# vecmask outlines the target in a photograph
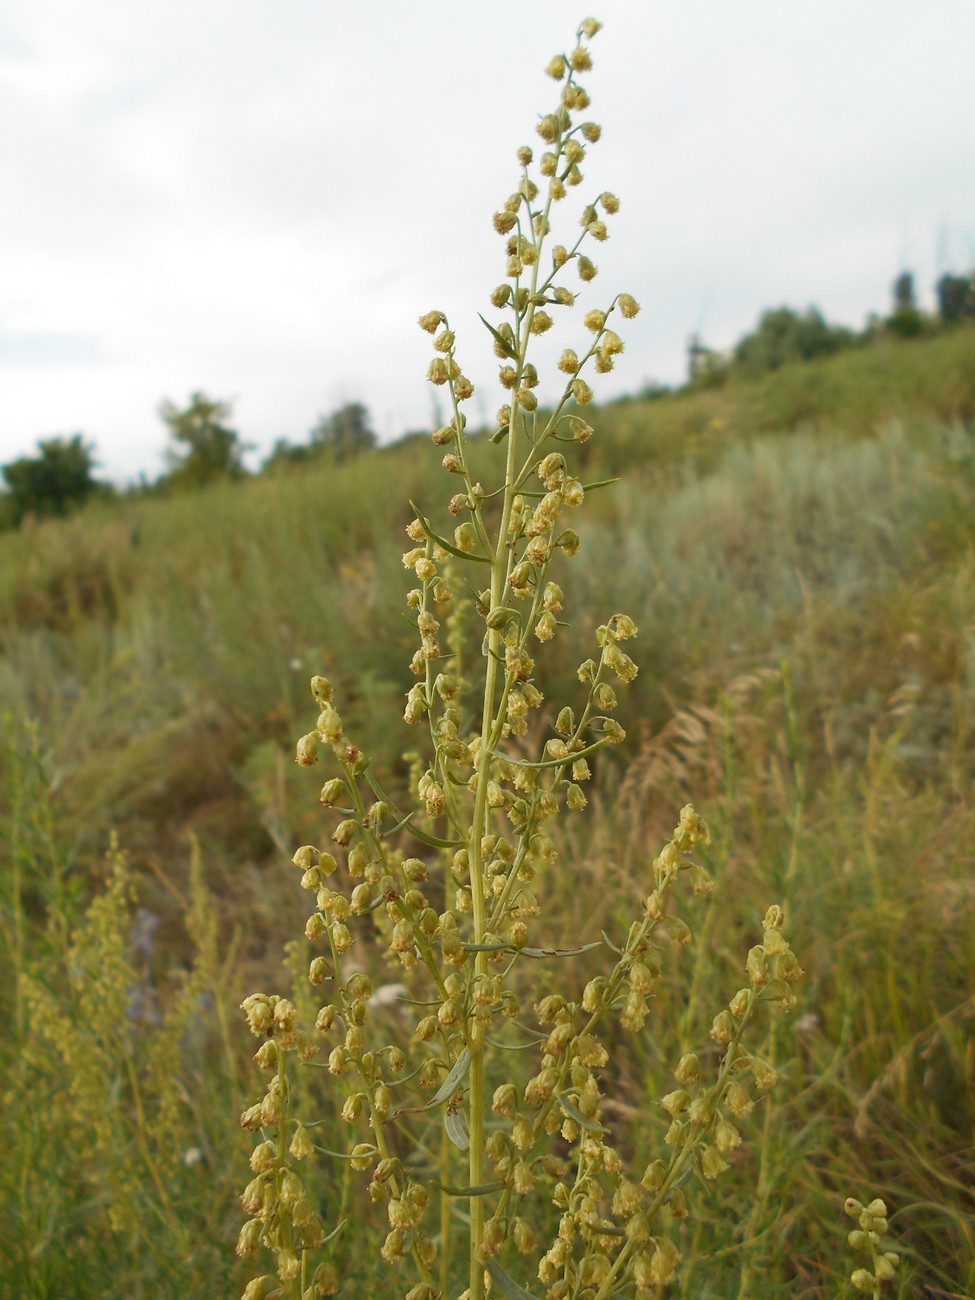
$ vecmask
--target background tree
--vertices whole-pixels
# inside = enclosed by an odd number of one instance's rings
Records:
[[[936,290],[939,313],[943,321],[950,322],[975,317],[975,272],[970,272],[967,276],[946,273],[937,281]]]
[[[70,438],[56,437],[37,442],[39,453],[36,457],[23,457],[0,467],[7,489],[3,510],[11,523],[18,524],[28,515],[47,516],[62,516],[81,505],[94,493],[106,489],[91,476],[95,463],[93,446],[78,433]]]
[[[357,402],[345,405],[327,417],[321,415],[311,431],[311,445],[313,449],[328,450],[336,461],[346,460],[376,445],[376,436],[370,426],[369,412],[363,404]]]
[[[892,284],[893,310],[887,322],[888,328],[898,336],[906,338],[915,337],[923,331],[924,319],[917,305],[913,273],[909,271],[902,271]]]
[[[849,329],[828,324],[817,307],[810,305],[803,314],[784,306],[764,312],[755,331],[741,339],[734,350],[734,365],[748,376],[757,376],[790,362],[808,360],[833,354],[856,343],[856,335]]]
[[[166,399],[160,405],[160,415],[169,430],[174,446],[167,449],[166,458],[171,468],[170,477],[173,482],[196,485],[222,477],[241,477],[244,473],[243,454],[246,449],[237,432],[226,423],[233,411],[229,403],[211,400],[200,390],[191,394],[189,406],[182,410]]]
[[[892,293],[895,313],[912,310],[917,310],[917,305],[913,273],[909,271],[902,271],[892,284]]]

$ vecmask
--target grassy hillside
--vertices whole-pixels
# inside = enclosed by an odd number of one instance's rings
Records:
[[[596,937],[639,892],[649,853],[690,797],[714,825],[715,900],[699,916],[691,1005],[661,1001],[654,1051],[646,1058],[619,1044],[626,1089],[618,1141],[640,1151],[659,1136],[645,1099],[671,1086],[665,1064],[710,1021],[710,984],[733,979],[742,935],[775,897],[788,906],[792,943],[807,971],[796,1016],[776,1027],[766,1051],[786,1075],[776,1099],[754,1118],[731,1185],[714,1192],[696,1247],[722,1253],[682,1279],[684,1296],[837,1295],[849,1270],[841,1203],[850,1192],[885,1196],[905,1261],[901,1295],[966,1295],[975,1290],[973,1025],[975,1021],[975,813],[975,330],[874,346],[699,393],[617,403],[596,413],[584,480],[622,473],[622,484],[595,492],[580,533],[588,562],[564,573],[573,633],[557,642],[546,695],[564,697],[597,623],[619,607],[638,621],[640,675],[628,694],[628,745],[599,769],[593,805],[565,847],[578,869],[571,888],[556,880],[569,933]],[[303,927],[302,903],[280,863],[321,828],[315,779],[291,763],[294,737],[308,729],[307,678],[322,671],[335,681],[347,724],[395,787],[404,788],[415,734],[400,721],[414,636],[400,614],[409,580],[399,561],[411,496],[446,530],[448,484],[435,449],[420,438],[333,468],[313,468],[165,500],[133,500],[0,537],[0,715],[9,720],[3,771],[3,940],[25,982],[4,987],[7,1133],[0,1158],[0,1296],[233,1294],[232,1242],[247,1153],[234,1114],[254,1084],[235,1004],[269,970],[280,983],[282,945]],[[90,1004],[116,1007],[89,1043],[68,1044],[63,1018]],[[130,859],[130,880],[103,865],[113,831]],[[320,1189],[348,1212],[354,1192],[346,1185]],[[85,922],[84,907],[114,878],[106,903]],[[148,1138],[142,1093],[164,1118]]]

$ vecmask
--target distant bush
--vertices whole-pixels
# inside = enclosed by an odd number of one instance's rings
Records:
[[[917,306],[913,273],[904,270],[897,277],[892,285],[893,311],[886,323],[889,331],[901,338],[915,338],[922,334],[925,328],[925,317]]]
[[[195,486],[223,477],[238,478],[244,475],[243,454],[246,449],[237,431],[226,423],[233,411],[230,403],[210,400],[202,391],[192,392],[189,406],[182,410],[166,399],[160,406],[160,416],[169,429],[174,446],[167,450],[166,456],[171,469],[169,480],[173,484]]]
[[[787,363],[825,357],[855,345],[858,340],[855,332],[845,327],[829,325],[816,306],[809,306],[803,314],[785,306],[764,312],[756,330],[740,340],[733,353],[733,365],[747,377],[755,377],[774,370]]]
[[[953,322],[968,318],[975,319],[975,270],[965,275],[944,274],[938,281],[936,287],[939,314],[944,322]]]
[[[86,501],[95,492],[108,490],[93,478],[94,449],[79,433],[68,439],[57,437],[38,441],[39,454],[35,457],[23,457],[0,467],[8,491],[0,507],[0,526],[18,526],[27,516],[63,516]]]

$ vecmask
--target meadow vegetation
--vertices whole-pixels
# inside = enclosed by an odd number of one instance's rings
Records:
[[[606,934],[620,944],[654,884],[653,863],[691,799],[712,828],[696,855],[716,883],[711,896],[680,900],[693,940],[680,956],[665,946],[644,1032],[606,1029],[612,1084],[600,1116],[627,1165],[641,1170],[665,1150],[677,1063],[695,1051],[709,1073],[721,1050],[708,1037],[715,1013],[743,981],[745,956],[770,901],[783,904],[789,940],[805,972],[789,1014],[756,1019],[754,1049],[780,1080],[758,1098],[720,1179],[686,1190],[692,1214],[672,1204],[665,1229],[684,1259],[671,1295],[725,1297],[854,1295],[850,1272],[872,1260],[848,1244],[847,1197],[870,1225],[871,1198],[882,1197],[900,1265],[885,1295],[959,1297],[975,1293],[975,806],[975,331],[964,322],[939,337],[893,339],[687,392],[587,408],[596,434],[573,454],[586,483],[623,473],[622,483],[587,494],[578,559],[559,573],[571,621],[545,649],[545,697],[529,732],[538,749],[579,687],[576,675],[608,613],[624,609],[639,628],[639,675],[626,686],[626,739],[592,756],[587,809],[552,824],[555,855],[538,863],[533,889],[546,903],[531,942],[583,948]],[[400,720],[418,628],[395,614],[414,580],[399,560],[412,499],[434,511],[446,478],[426,440],[412,441],[165,499],[123,499],[0,537],[0,713],[3,719],[0,921],[9,974],[1,986],[0,1296],[235,1296],[256,1270],[233,1254],[253,1144],[236,1120],[260,1089],[238,1003],[255,989],[277,988],[313,1021],[320,998],[306,976],[321,947],[303,936],[308,912],[290,861],[298,845],[323,843],[334,825],[318,805],[319,780],[294,761],[294,738],[309,728],[308,678],[327,676],[346,731],[365,751],[391,802],[412,807],[418,732]],[[341,1160],[301,1173],[307,1199],[328,1229],[345,1225],[323,1248],[347,1297],[391,1286],[367,1179]],[[293,1106],[347,1155],[353,1142],[328,1070],[292,1067]],[[466,1281],[469,1198],[443,1198],[426,1215],[455,1295]],[[582,988],[605,964],[605,947],[532,968],[529,1001]],[[414,1126],[408,1176],[427,1179],[449,1156],[452,1184],[464,1185],[463,1158]],[[368,1009],[378,1039],[409,1052],[415,1009],[382,995]],[[376,991],[405,982],[412,974],[364,939],[355,958]],[[496,481],[499,450],[486,435],[466,440],[472,480]],[[537,1196],[521,1234],[551,1240],[551,1216]],[[480,631],[458,657],[460,675],[480,672]],[[422,859],[431,849],[420,839],[401,846]]]
[[[807,364],[740,388],[599,409],[587,473],[599,476],[625,447],[627,480],[594,500],[580,531],[586,563],[568,571],[564,589],[578,614],[549,665],[552,698],[569,688],[598,607],[626,603],[641,629],[641,673],[630,689],[630,736],[596,774],[585,831],[567,828],[561,849],[573,875],[553,882],[558,929],[591,940],[633,904],[679,807],[692,796],[712,824],[715,897],[702,908],[692,961],[696,994],[737,969],[742,940],[770,893],[783,898],[806,976],[799,1007],[768,1049],[786,1078],[760,1117],[764,1142],[750,1144],[695,1226],[695,1253],[722,1252],[684,1280],[684,1294],[840,1294],[849,1256],[838,1208],[850,1190],[884,1196],[903,1258],[900,1294],[967,1294],[975,1284],[972,1188],[973,854],[973,628],[975,624],[975,333]],[[234,1009],[250,989],[283,977],[275,953],[305,924],[287,864],[295,844],[315,840],[322,824],[289,743],[302,728],[308,675],[326,672],[344,697],[344,715],[397,795],[406,791],[412,734],[396,723],[411,635],[383,618],[405,591],[396,542],[410,516],[404,500],[433,498],[428,452],[416,442],[330,466],[180,498],[107,507],[3,538],[0,689],[5,717],[3,923],[12,976],[4,983],[3,1295],[229,1294],[242,1276],[229,1254],[248,1145],[224,1104],[231,1088],[243,1099],[251,1066]],[[654,1136],[673,1052],[691,1040],[701,1008],[662,995],[648,1047],[613,1049],[623,1084],[613,1125],[637,1152]],[[112,1027],[83,1020],[84,1051],[59,1046],[55,1015],[71,1018],[106,959],[79,959],[111,942],[129,967],[114,976],[125,1011]],[[132,1159],[140,1140],[128,1062],[143,1071],[169,1022],[166,1149],[157,1111],[141,1113],[164,1167],[155,1170]],[[103,864],[113,828],[128,857],[130,884],[122,891]],[[188,921],[192,897],[215,918],[205,959]],[[373,1265],[347,1231],[341,1249],[354,1285]],[[132,1181],[153,1210],[113,1226],[111,1205],[132,1200]],[[331,1212],[347,1217],[354,1191],[344,1179],[321,1188]],[[206,980],[183,1031],[175,1033],[182,991]],[[101,1082],[86,1102],[80,1063],[98,1060]],[[95,1137],[93,1112],[113,1113],[111,1140]]]

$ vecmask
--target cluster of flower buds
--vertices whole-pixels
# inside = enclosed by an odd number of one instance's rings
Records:
[[[857,1198],[849,1197],[844,1204],[844,1212],[857,1222],[857,1227],[848,1233],[848,1243],[857,1254],[866,1257],[867,1265],[858,1267],[852,1272],[850,1280],[854,1288],[879,1300],[884,1285],[896,1281],[900,1259],[897,1253],[883,1249],[883,1238],[887,1232],[888,1224],[886,1203],[877,1197],[864,1206]]]
[[[302,1252],[320,1247],[325,1238],[325,1230],[312,1204],[297,1167],[314,1149],[308,1129],[292,1116],[292,1087],[286,1066],[289,1053],[305,1062],[318,1055],[318,1035],[305,1033],[300,1027],[297,1008],[291,1000],[261,993],[248,996],[241,1005],[251,1032],[262,1041],[254,1060],[269,1076],[262,1100],[244,1110],[239,1120],[244,1128],[263,1136],[252,1152],[250,1162],[253,1177],[242,1192],[241,1203],[249,1217],[240,1230],[236,1250],[241,1257],[253,1256],[261,1246],[274,1252],[278,1279],[287,1285],[300,1276]],[[302,1295],[302,1300],[336,1294],[339,1280],[332,1264],[322,1262]],[[252,1280],[243,1294],[246,1300],[272,1293],[274,1279],[264,1276]]]

